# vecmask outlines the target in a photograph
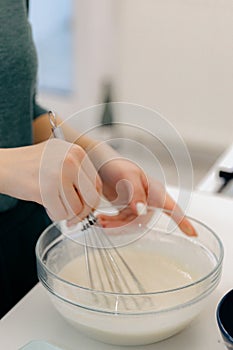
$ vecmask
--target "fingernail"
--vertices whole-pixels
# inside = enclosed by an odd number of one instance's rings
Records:
[[[146,204],[142,203],[143,202],[139,202],[136,204],[136,208],[138,216],[142,215],[146,215],[147,213],[147,208]]]
[[[185,233],[189,236],[197,236],[197,232],[195,230],[192,226],[185,223],[186,224],[183,224],[181,228],[183,231]]]

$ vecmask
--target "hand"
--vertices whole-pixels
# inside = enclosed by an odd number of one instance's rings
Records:
[[[143,203],[149,206],[163,208],[170,211],[173,219],[184,233],[190,236],[195,236],[197,235],[195,230],[191,224],[184,216],[183,212],[166,191],[165,187],[159,182],[151,178],[148,178],[142,170],[133,163],[125,159],[113,159],[103,165],[99,171],[100,176],[103,182],[103,193],[109,201],[110,201],[114,204],[129,204],[128,207],[120,211],[119,215],[111,217],[102,215],[100,215],[99,219],[104,227],[112,227],[119,226],[120,224],[134,220],[138,214],[138,203]]]
[[[1,192],[23,200],[34,201],[44,205],[51,219],[56,220],[68,219],[72,224],[78,220],[88,215],[92,209],[98,205],[99,195],[102,190],[102,183],[93,165],[84,150],[79,146],[60,140],[54,139],[31,146],[8,149],[1,149],[0,157],[4,170],[3,178],[1,176]],[[76,215],[80,216],[77,219]]]

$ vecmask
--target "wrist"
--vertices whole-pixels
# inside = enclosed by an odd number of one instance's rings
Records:
[[[99,142],[97,141],[91,145],[86,151],[90,159],[94,165],[97,170],[97,171],[106,163],[112,160],[121,158],[123,157],[110,146],[104,142]]]

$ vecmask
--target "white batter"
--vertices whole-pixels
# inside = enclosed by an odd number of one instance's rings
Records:
[[[151,343],[168,337],[184,328],[199,311],[199,307],[194,304],[186,308],[179,308],[174,312],[157,313],[163,309],[171,309],[183,303],[187,303],[200,293],[197,286],[182,289],[178,292],[163,293],[146,297],[120,297],[109,294],[107,296],[100,293],[90,293],[79,288],[64,285],[61,291],[62,295],[80,305],[81,307],[67,304],[56,298],[54,303],[61,314],[81,331],[96,339],[113,344],[135,345]],[[182,245],[178,239],[177,244],[172,245],[168,242],[156,243],[151,250],[149,244],[143,247],[133,245],[119,249],[121,255],[136,275],[146,292],[156,292],[189,285],[211,269],[212,263],[207,254],[196,245],[188,243]],[[76,285],[90,288],[90,282],[88,277],[87,262],[84,254],[66,264],[59,273],[60,277]],[[110,290],[108,280],[98,250],[95,256],[90,250],[89,259],[95,290]],[[117,255],[113,253],[112,259],[116,261],[129,286],[132,293],[138,293],[137,285]],[[143,310],[149,312],[138,316],[125,316],[124,312],[137,312]],[[110,314],[88,311],[93,310],[108,310]],[[109,268],[108,263],[104,260],[108,272]],[[120,286],[125,289],[124,283],[120,282]],[[120,291],[116,283],[114,287]],[[136,299],[138,304],[133,303]],[[116,275],[113,281],[117,280]]]
[[[187,285],[193,282],[192,274],[177,262],[165,256],[153,252],[126,247],[118,251],[124,259],[144,288],[145,292],[154,292],[171,289]],[[89,253],[89,265],[94,285],[92,287],[96,290],[100,290],[111,291],[109,280],[114,284],[115,292],[122,292],[119,288],[123,288],[123,292],[130,292],[135,293],[139,292],[137,285],[128,270],[124,265],[120,257],[113,251],[108,252],[107,250],[104,252],[96,249],[94,253],[92,249]],[[59,274],[59,276],[68,281],[84,287],[91,287],[89,279],[88,266],[84,254],[66,264]],[[128,291],[125,283],[121,278],[122,274],[129,285]],[[120,287],[116,284],[119,280]]]

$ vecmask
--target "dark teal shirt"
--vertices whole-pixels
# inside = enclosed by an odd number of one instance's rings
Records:
[[[32,144],[32,122],[34,118],[46,112],[35,102],[36,90],[37,60],[36,53],[32,38],[31,28],[27,18],[27,13],[26,0],[0,0],[0,148],[5,148],[18,147]],[[16,205],[17,199],[0,194],[0,212],[11,208]]]

